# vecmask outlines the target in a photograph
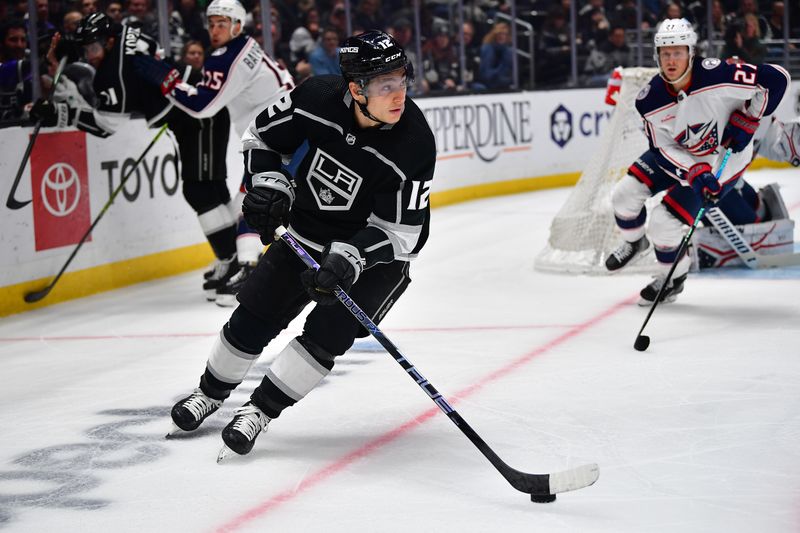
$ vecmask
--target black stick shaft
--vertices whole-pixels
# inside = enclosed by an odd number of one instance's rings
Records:
[[[147,154],[152,148],[167,128],[167,124],[164,124],[159,130],[150,143],[124,176],[86,232],[84,234],[54,279],[43,289],[26,294],[24,298],[26,302],[33,303],[42,299],[47,296],[62,276],[88,237],[111,205],[118,194],[120,193],[126,182]]]
[[[16,200],[15,195],[30,154],[41,129],[42,125],[42,120],[38,119],[35,125],[34,130],[29,139],[27,146],[10,190],[6,205],[10,209],[17,210],[29,204],[32,200],[20,201]],[[54,91],[65,66],[67,59],[65,55],[60,61],[54,77],[52,86]]]

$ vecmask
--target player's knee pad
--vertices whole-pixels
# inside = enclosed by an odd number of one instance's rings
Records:
[[[632,176],[626,174],[617,184],[612,193],[612,206],[618,227],[625,232],[639,232],[643,235],[647,213],[645,207],[645,202],[651,195],[649,188]],[[639,234],[636,238],[641,237]]]
[[[331,370],[322,365],[308,350],[305,345],[296,338],[291,340],[288,344],[277,356],[266,372],[266,378],[284,394],[296,402],[304,397],[320,383]]]

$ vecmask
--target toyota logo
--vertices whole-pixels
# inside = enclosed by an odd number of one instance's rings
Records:
[[[50,214],[56,217],[66,217],[77,207],[81,193],[79,176],[74,168],[68,164],[62,162],[58,162],[49,167],[43,176],[41,183],[41,194],[44,206]]]

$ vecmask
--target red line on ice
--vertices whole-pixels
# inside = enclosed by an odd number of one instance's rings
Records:
[[[350,453],[336,460],[307,477],[296,487],[280,492],[261,503],[243,512],[229,521],[216,528],[216,532],[228,532],[235,531],[253,520],[260,518],[284,504],[289,502],[361,459],[369,455],[402,436],[439,413],[438,407],[432,407],[411,420],[383,434]],[[541,355],[583,333],[638,300],[638,294],[617,303],[584,322],[573,326],[569,330],[518,358],[501,368],[481,378],[471,385],[447,398],[453,404],[474,394],[488,384],[496,381]]]

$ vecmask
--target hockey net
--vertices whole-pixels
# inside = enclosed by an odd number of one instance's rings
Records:
[[[535,259],[535,268],[542,271],[572,273],[606,274],[605,259],[623,240],[614,220],[611,202],[611,194],[616,182],[624,176],[630,164],[649,147],[643,129],[642,121],[635,107],[635,98],[639,91],[657,72],[656,68],[623,68],[621,89],[618,95],[616,107],[609,124],[600,141],[600,147],[593,155],[567,200],[551,223],[548,243]],[[649,271],[656,265],[652,250],[626,267],[626,271]]]

